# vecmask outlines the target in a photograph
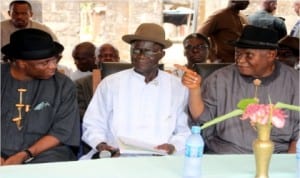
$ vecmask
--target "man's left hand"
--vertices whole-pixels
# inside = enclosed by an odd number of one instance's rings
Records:
[[[172,154],[174,154],[172,153],[176,150],[175,149],[174,145],[165,143],[165,144],[158,145],[156,148],[158,149],[165,150],[169,155]]]

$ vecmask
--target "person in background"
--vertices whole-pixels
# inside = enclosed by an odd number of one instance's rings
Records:
[[[53,39],[58,42],[58,39],[54,32],[47,26],[43,24],[36,21],[31,20],[34,14],[33,13],[31,4],[27,1],[19,0],[15,0],[17,1],[12,1],[9,5],[8,15],[10,16],[10,19],[2,21],[1,22],[1,47],[9,43],[9,38],[12,33],[18,30],[28,28],[33,28],[42,30],[50,34]],[[59,71],[68,76],[72,73],[72,69],[66,66],[60,64],[59,63],[57,67]],[[1,54],[1,62],[10,62],[6,57]],[[60,58],[62,58],[62,54],[60,54]]]
[[[96,63],[101,69],[101,63],[104,62],[120,62],[119,52],[117,48],[115,48],[112,44],[106,43],[105,43],[100,46],[100,47],[96,49],[95,53],[96,59]]]
[[[204,35],[197,33],[194,33],[190,34],[183,40],[184,54],[187,60],[187,65],[186,63],[187,68],[192,69],[193,71],[194,64],[197,63],[210,63],[210,61],[208,59],[209,52],[210,46],[209,40]],[[172,72],[172,73],[179,77],[181,77],[183,74],[182,70],[177,70],[177,69]]]
[[[11,34],[16,31],[21,29],[28,28],[34,28],[42,30],[50,34],[54,41],[58,41],[58,40],[56,36],[52,31],[50,28],[45,25],[35,21],[31,20],[31,17],[34,15],[32,11],[32,7],[30,3],[27,1],[19,0],[15,0],[17,1],[12,1],[9,5],[8,15],[10,16],[10,19],[2,21],[1,22],[1,47],[9,43],[9,39]]]
[[[90,42],[83,42],[76,45],[73,50],[72,55],[75,64],[77,68],[77,70],[72,73],[70,77],[73,81],[74,81],[80,78],[90,75],[91,75],[92,70],[97,68],[96,61],[95,52],[96,48],[94,44]]]
[[[110,151],[113,156],[114,153],[119,154],[120,142],[125,138],[146,143],[148,145],[153,145],[153,149],[157,149],[169,154],[179,154],[183,152],[186,138],[190,135],[190,130],[187,123],[188,114],[185,110],[187,105],[187,96],[188,92],[186,88],[182,86],[179,78],[171,74],[159,69],[159,62],[165,54],[164,50],[172,45],[171,41],[165,39],[165,31],[161,26],[153,23],[142,23],[136,30],[135,34],[124,35],[122,39],[131,45],[130,51],[131,57],[131,61],[134,67],[105,77],[99,84],[87,109],[83,119],[83,133],[82,140],[91,146],[92,150],[80,159],[86,159],[91,158],[95,153],[99,152]]]
[[[268,28],[275,30],[278,32],[278,39],[280,39],[287,35],[287,29],[283,18],[278,17],[274,16],[275,12],[277,8],[277,0],[262,0],[262,9],[257,11],[254,13],[248,16],[248,20],[250,25],[254,25],[259,27]]]
[[[210,16],[206,19],[204,23],[200,25],[200,28],[198,29],[198,33],[202,34],[209,38],[211,43],[211,47],[210,54],[209,58],[214,62],[229,63],[234,63],[234,48],[227,43],[230,41],[235,40],[240,37],[243,27],[247,24],[247,20],[245,16],[239,11],[244,10],[249,6],[249,0],[229,0],[228,6],[226,8],[219,10],[215,12]]]
[[[279,46],[278,53],[278,60],[298,70],[299,70],[299,38],[290,36],[286,36],[284,37],[278,41]]]
[[[89,75],[82,78],[75,80],[75,83],[77,87],[77,97],[79,105],[81,121],[83,117],[86,109],[93,95],[92,79],[92,75]],[[118,49],[111,45],[111,44],[106,43],[97,48],[95,53],[96,57],[96,61],[100,61],[99,65],[100,67],[102,62],[119,62],[120,59]]]
[[[38,29],[28,29],[26,28],[13,33],[10,38],[10,43],[1,48],[2,53],[10,59],[10,63],[1,64],[1,161],[1,165],[5,165],[35,163],[40,163],[77,160],[74,152],[79,145],[80,139],[79,112],[76,100],[76,89],[72,81],[67,77],[56,70],[59,54],[65,49],[62,45],[54,41],[48,33]]]
[[[93,95],[93,80],[92,75],[89,75],[82,78],[75,80],[75,84],[77,89],[77,99],[79,107],[80,115],[80,119],[82,123],[82,121],[83,117],[88,106]],[[96,49],[95,53],[96,61],[99,61],[97,65],[100,68],[102,62],[119,62],[120,59],[118,49],[113,46],[113,45],[106,43],[97,48]],[[91,148],[86,144],[83,141],[82,146],[82,154],[85,154],[89,152]]]
[[[198,33],[194,33],[189,35],[183,40],[184,52],[184,56],[186,56],[187,60],[187,67],[191,69],[195,63],[204,63],[208,62],[209,64],[208,57],[210,45],[209,40],[203,35]]]
[[[222,68],[212,74],[203,81],[201,77],[196,73],[182,66],[177,67],[185,71],[182,82],[189,90],[189,108],[193,121],[198,124],[202,124],[217,117],[228,113],[236,109],[239,101],[245,98],[254,98],[255,90],[254,80],[260,80],[261,83],[258,88],[256,96],[261,104],[265,104],[270,103],[270,97],[273,104],[281,102],[299,106],[299,73],[292,68],[277,61],[277,32],[273,30],[249,25],[244,28],[243,33],[239,39],[232,44],[235,46],[235,57],[236,63]],[[251,124],[236,117],[224,121],[203,130],[203,136],[209,153],[231,154],[252,153],[252,141],[257,138],[257,133]],[[274,143],[274,153],[295,153],[296,149],[296,144],[299,134],[299,112],[288,110],[284,112],[288,115],[283,128],[272,127],[271,134],[271,139]]]
[[[300,38],[300,18],[299,20],[300,12],[300,0],[295,0],[293,6],[294,10],[298,17],[298,20],[297,21],[293,27],[290,33],[290,36]]]

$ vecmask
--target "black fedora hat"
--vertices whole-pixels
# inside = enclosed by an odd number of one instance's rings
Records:
[[[6,45],[1,48],[2,53],[11,58],[18,59],[37,60],[52,57],[60,53],[64,50],[63,46],[57,42],[53,41],[52,37],[46,32],[38,29],[34,29],[28,28],[29,29],[25,29],[19,30],[10,35],[10,43]]]
[[[248,25],[244,27],[244,28],[240,38],[237,40],[233,42],[230,42],[231,45],[241,48],[260,49],[277,49],[278,47],[278,42],[277,44],[278,38],[278,33],[275,31],[271,29],[258,27],[256,26]]]
[[[294,54],[299,55],[299,39],[298,37],[286,36],[282,38],[278,41],[279,47],[279,49],[283,49],[287,48],[293,51]]]

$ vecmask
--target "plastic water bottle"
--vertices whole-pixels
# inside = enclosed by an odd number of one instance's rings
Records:
[[[296,152],[297,166],[296,170],[297,169],[296,171],[297,173],[297,178],[300,178],[300,139],[298,139],[296,147]]]
[[[184,167],[183,174],[183,178],[201,178],[202,174],[202,167],[201,163],[203,155],[204,143],[202,136],[200,135],[201,129],[199,126],[192,126],[192,135],[190,135],[186,142],[185,150]]]

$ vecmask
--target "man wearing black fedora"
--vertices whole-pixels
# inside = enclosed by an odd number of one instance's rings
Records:
[[[187,123],[187,114],[185,111],[187,104],[187,97],[188,91],[181,83],[179,78],[171,74],[159,69],[159,62],[165,54],[164,50],[172,45],[171,41],[165,39],[165,33],[163,28],[159,25],[152,23],[144,23],[139,26],[134,34],[124,35],[122,39],[131,45],[130,53],[131,55],[131,61],[134,67],[111,75],[104,78],[99,84],[83,118],[83,134],[82,139],[93,148],[89,154],[82,156],[82,159],[87,159],[97,152],[110,151],[113,155],[120,149],[121,155],[128,150],[124,149],[120,143],[129,143],[137,147],[144,147],[144,151],[150,149],[167,154],[179,153],[183,153],[185,140],[190,133]],[[134,140],[137,143],[131,143],[130,140]]]
[[[277,43],[277,32],[269,29],[247,25],[244,29],[240,38],[232,43],[235,48],[235,59],[236,63],[216,71],[203,81],[199,75],[182,66],[177,67],[185,71],[185,73],[182,79],[182,83],[189,88],[189,108],[193,121],[198,124],[202,124],[212,119],[230,112],[236,109],[239,101],[244,98],[252,98],[256,96],[261,104],[268,104],[271,98],[272,103],[282,102],[294,105],[299,105],[299,75],[296,70],[283,64],[276,60],[278,44]],[[249,122],[245,122],[238,118],[231,118],[208,128],[203,131],[204,139],[209,152],[229,154],[238,153],[252,153],[252,143],[256,136],[256,132]],[[299,113],[292,111],[285,111],[288,116],[284,128],[280,128],[272,127],[271,139],[275,145],[274,153],[280,153],[295,152],[295,146],[299,131]],[[261,81],[257,89],[253,83],[257,79]]]
[[[286,36],[284,37],[278,41],[279,46],[278,55],[278,60],[298,70],[299,70],[299,60],[300,62],[299,53],[299,38],[297,37],[290,36]]]
[[[80,139],[79,114],[76,97],[76,88],[72,81],[64,75],[58,72],[56,68],[59,57],[64,48],[61,44],[54,42],[51,36],[46,32],[36,29],[23,29],[15,32],[10,36],[10,43],[1,48],[1,50],[11,62],[6,64],[1,64],[1,165],[50,162],[74,160],[77,159],[72,148],[78,147]]]

